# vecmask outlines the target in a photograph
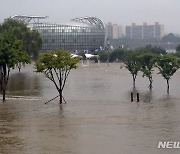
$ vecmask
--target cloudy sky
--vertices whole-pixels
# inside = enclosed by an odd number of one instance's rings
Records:
[[[154,22],[158,22],[165,25],[165,32],[168,33],[172,32],[180,35],[180,16],[179,18],[180,12],[180,0],[0,0],[0,21],[1,23],[4,19],[14,15],[30,15],[49,16],[48,21],[56,23],[63,23],[68,21],[73,18],[87,16],[95,16],[101,18],[105,23],[110,22],[119,24],[123,26],[129,25],[132,23],[143,24],[141,23],[146,22],[149,24],[154,24]]]

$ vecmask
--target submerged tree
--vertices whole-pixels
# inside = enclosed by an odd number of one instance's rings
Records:
[[[158,56],[157,60],[156,64],[157,62],[156,66],[159,70],[159,74],[161,74],[163,76],[167,83],[167,93],[169,93],[169,81],[176,71],[179,69],[180,65],[180,60],[176,57],[172,55],[168,54],[166,55],[162,55]]]
[[[153,69],[155,66],[156,61],[155,56],[155,54],[149,53],[145,53],[147,54],[143,54],[138,57],[139,58],[140,68],[140,69],[143,73],[143,77],[147,77],[148,78],[150,83],[149,86],[150,90],[152,87],[153,78],[152,80],[152,74],[154,70]]]
[[[132,52],[134,51],[127,53],[124,59],[123,60],[124,63],[126,68],[128,69],[131,74],[133,78],[133,85],[135,88],[135,83],[137,75],[140,70],[140,65],[138,57],[140,53],[138,52]]]
[[[64,50],[56,50],[58,51],[45,52],[41,54],[38,60],[35,65],[36,71],[39,72],[44,73],[47,78],[51,80],[54,84],[59,94],[60,98],[60,104],[62,104],[63,100],[63,93],[62,93],[68,76],[71,70],[77,67],[77,62],[78,64],[79,59],[75,58],[72,58],[70,54]]]
[[[10,73],[11,68],[14,68],[17,63],[22,62],[28,63],[30,62],[30,58],[27,54],[27,53],[22,51],[22,42],[16,39],[10,34],[6,33],[8,34],[0,35],[0,74],[0,84],[3,96],[3,101],[5,101],[6,89]]]

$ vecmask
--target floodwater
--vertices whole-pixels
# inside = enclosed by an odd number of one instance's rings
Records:
[[[154,73],[153,89],[149,92],[148,85],[148,80],[139,74],[136,84],[136,89],[132,89],[132,79],[130,74],[125,68],[121,69],[119,63],[111,64],[108,68],[107,64],[98,64],[90,63],[90,66],[82,66],[80,63],[78,68],[70,73],[64,92],[64,96],[66,100],[67,104],[63,104],[63,109],[59,109],[58,99],[52,101],[45,105],[44,103],[57,95],[55,87],[43,74],[35,73],[32,65],[27,66],[19,73],[16,69],[11,72],[10,80],[8,84],[7,99],[6,103],[0,102],[0,154],[167,154],[171,153],[176,154],[180,154],[180,149],[157,149],[158,141],[180,141],[180,70],[173,76],[170,82],[170,94],[166,94],[166,82],[159,74]],[[136,102],[136,96],[133,103],[131,102],[130,95],[132,91],[140,93],[140,102]]]

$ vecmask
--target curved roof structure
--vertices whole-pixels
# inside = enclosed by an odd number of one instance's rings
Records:
[[[40,19],[45,19],[49,17],[47,16],[34,16],[20,15],[15,15],[10,18],[14,19],[19,20],[24,22],[28,24],[31,22],[35,22],[33,23],[39,22]]]
[[[82,18],[77,18],[70,20],[78,23],[81,25],[84,24],[85,27],[85,24],[91,26],[89,25],[93,25],[99,28],[104,30],[105,28],[105,26],[101,19],[100,19],[96,17],[80,17]],[[33,23],[40,23],[38,22],[42,19],[45,19],[49,17],[47,16],[35,16],[19,15],[15,15],[10,18],[14,19],[19,20],[24,22],[28,24]]]
[[[76,18],[71,20],[74,21],[75,21],[84,23],[93,25],[97,26],[102,29],[105,29],[104,23],[102,22],[103,21],[96,17],[83,17],[81,18]]]

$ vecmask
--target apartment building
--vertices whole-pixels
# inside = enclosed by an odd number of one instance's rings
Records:
[[[106,33],[106,38],[109,39],[117,39],[123,37],[123,27],[117,24],[113,24],[110,22],[108,22],[105,27]]]
[[[154,25],[148,25],[147,23],[143,23],[143,25],[137,25],[134,23],[130,26],[126,26],[126,37],[134,39],[158,39],[158,40],[162,38],[164,34],[164,25],[161,25],[157,22],[156,21]]]

